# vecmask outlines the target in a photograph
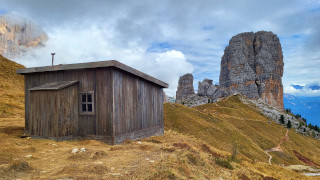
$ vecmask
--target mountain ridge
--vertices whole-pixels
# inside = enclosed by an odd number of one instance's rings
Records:
[[[24,54],[26,52],[32,48],[38,47],[40,46],[44,46],[44,42],[48,40],[48,36],[41,27],[40,27],[34,22],[23,17],[17,15],[13,13],[8,13],[10,14],[0,15],[0,54],[5,57],[11,59]]]

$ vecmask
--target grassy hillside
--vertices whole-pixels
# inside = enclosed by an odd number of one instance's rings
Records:
[[[231,153],[236,151],[238,158],[251,162],[267,162],[269,156],[263,151],[276,146],[285,135],[286,129],[282,126],[270,121],[258,111],[242,103],[237,96],[232,96],[215,104],[211,103],[192,108],[188,108],[177,104],[165,104],[164,107],[165,128],[173,130],[184,134],[188,134],[200,139],[217,148]],[[289,130],[289,136],[290,140],[281,144],[283,152],[271,152],[273,158],[271,163],[280,165],[299,164],[305,164],[297,158],[294,152],[295,150],[304,156],[320,164],[320,143],[318,140],[298,134],[294,130]]]
[[[7,117],[18,116],[22,117],[24,113],[24,77],[20,75],[16,74],[16,69],[23,68],[25,67],[21,65],[9,60],[5,58],[0,55],[0,98],[1,96],[0,105],[0,117]]]
[[[79,141],[71,141],[57,142],[52,140],[40,139],[19,138],[23,133],[23,118],[0,118],[0,179],[14,179],[18,178],[25,179],[128,179],[226,179],[263,179],[274,180],[274,178],[282,179],[286,177],[297,179],[308,178],[293,171],[274,165],[270,165],[264,162],[254,162],[243,160],[227,161],[231,153],[216,148],[203,141],[189,135],[182,134],[171,130],[166,130],[165,135],[161,136],[144,139],[140,141],[127,141],[121,145],[110,146],[102,142],[93,140]],[[86,148],[85,152],[70,153],[75,148]]]

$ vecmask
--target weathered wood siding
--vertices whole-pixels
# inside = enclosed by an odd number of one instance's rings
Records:
[[[74,85],[61,90],[54,90],[46,91],[48,90],[32,91],[30,93],[30,118],[31,135],[35,136],[48,137],[52,137],[56,138],[74,135],[77,133],[78,125],[78,89],[77,85]]]
[[[114,120],[115,136],[126,134],[151,128],[156,127],[163,128],[163,91],[161,87],[156,85],[153,83],[143,80],[124,71],[116,70],[113,75],[114,87]]]
[[[40,72],[28,74],[25,74],[25,87],[26,91],[25,108],[26,106],[25,128],[27,131],[41,135],[51,136],[66,136],[76,131],[75,135],[81,136],[110,137],[114,144],[122,141],[128,137],[132,139],[145,137],[156,134],[158,135],[163,133],[163,91],[161,86],[117,68],[113,67],[104,67],[106,68],[83,69],[59,71]],[[45,119],[36,119],[37,124],[48,129],[41,129],[42,133],[38,132],[39,130],[31,120],[35,115],[34,113],[42,108],[51,109],[58,109],[66,105],[60,103],[61,98],[65,98],[70,95],[70,91],[64,89],[58,94],[54,94],[47,96],[45,101],[50,101],[49,107],[33,106],[34,102],[40,103],[40,100],[31,95],[28,89],[49,83],[61,81],[79,81],[78,86],[78,92],[94,91],[94,101],[95,111],[94,115],[78,115],[78,120],[73,123],[78,128],[69,129],[68,125],[69,121],[57,122],[61,124],[62,132],[55,132],[54,128],[61,128],[54,121],[50,121],[50,118],[56,118],[65,119],[65,115],[59,113],[55,114],[51,113],[52,117],[48,117],[44,114],[39,114]],[[39,91],[39,94],[43,93]],[[77,105],[79,100],[77,99]]]
[[[86,69],[76,70],[62,71],[42,72],[29,74],[25,74],[25,130],[30,133],[31,128],[30,113],[30,92],[28,89],[42,85],[48,83],[60,81],[79,81],[79,92],[86,91],[94,91],[95,97],[95,115],[79,115],[78,124],[78,135],[83,136],[90,135],[109,136],[113,136],[112,119],[112,114],[113,110],[112,107],[113,101],[112,96],[113,92],[112,83],[112,72],[111,68],[97,68],[95,69]]]
[[[96,104],[96,135],[105,136],[105,135],[109,136],[113,136],[113,85],[112,87],[113,80],[113,76],[111,68],[107,69],[105,68],[98,68],[100,69],[96,69],[96,92],[95,94],[97,103]]]
[[[33,104],[29,107],[30,111],[30,117],[31,121],[29,123],[30,132],[32,136],[54,137],[58,137],[58,119],[59,115],[58,111],[59,97],[59,92],[57,91],[50,91],[48,95],[48,91],[32,91],[30,95],[30,102]]]
[[[59,90],[59,101],[58,108],[59,114],[58,125],[59,137],[62,137],[76,135],[78,132],[78,115],[79,117],[78,108],[78,84]]]

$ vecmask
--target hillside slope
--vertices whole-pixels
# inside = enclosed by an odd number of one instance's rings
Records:
[[[165,128],[174,130],[180,133],[191,135],[204,141],[217,148],[231,153],[236,151],[240,159],[244,159],[253,162],[268,162],[268,155],[263,151],[277,146],[286,133],[286,129],[282,126],[270,121],[258,111],[242,103],[238,96],[232,96],[217,103],[212,103],[194,107],[195,108],[188,108],[184,106],[176,104],[165,104],[164,108]],[[273,158],[271,163],[280,165],[301,164],[305,164],[295,155],[295,151],[312,160],[320,164],[320,141],[309,137],[298,134],[290,129],[288,135],[290,140],[281,144],[283,152],[271,152]]]
[[[16,69],[23,68],[24,68],[24,66],[16,63],[7,59],[0,55],[0,95],[1,99],[0,104],[0,117],[8,117],[17,116],[22,117],[24,114],[24,77],[20,75],[16,74]]]

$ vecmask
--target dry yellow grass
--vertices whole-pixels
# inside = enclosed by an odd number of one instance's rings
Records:
[[[25,67],[21,65],[9,60],[5,58],[0,55],[0,98],[1,96],[0,105],[0,117],[14,117],[12,116],[23,117],[24,115],[24,77],[20,75],[16,74],[16,69],[23,68]]]
[[[175,132],[167,129],[164,136],[154,137],[141,140],[141,144],[137,141],[127,141],[122,145],[111,146],[99,141],[92,140],[80,141],[69,141],[57,142],[52,140],[20,138],[23,133],[23,118],[0,118],[0,170],[1,178],[6,179],[22,178],[23,179],[56,179],[61,178],[84,179],[218,179],[221,177],[225,179],[240,179],[245,177],[257,179],[263,179],[266,177],[272,177],[277,178],[286,177],[289,173],[291,178],[305,178],[302,175],[278,166],[271,166],[266,163],[260,162],[250,162],[246,161],[232,162],[233,170],[228,169],[220,166],[215,163],[215,159],[218,154],[223,159],[227,159],[230,153],[215,148],[200,140],[193,137]],[[70,152],[75,148],[81,149],[83,146],[87,151],[73,154]],[[32,158],[27,156],[32,154]]]

